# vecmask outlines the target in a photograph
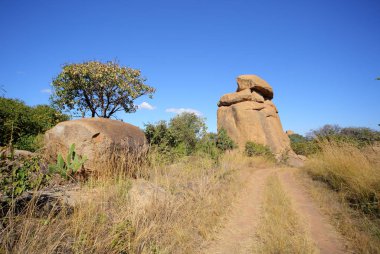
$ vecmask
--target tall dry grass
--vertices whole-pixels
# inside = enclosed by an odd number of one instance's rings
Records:
[[[344,199],[348,201],[351,206],[358,208],[366,212],[373,213],[380,215],[380,207],[379,203],[380,195],[380,169],[379,165],[373,158],[380,155],[374,156],[374,152],[368,149],[364,151],[349,143],[340,143],[324,141],[320,143],[321,152],[315,155],[308,160],[305,167],[308,172],[314,179],[322,181],[326,183],[334,190],[340,193]]]
[[[264,195],[263,212],[263,217],[258,228],[257,234],[258,238],[253,248],[253,253],[274,253],[318,253],[316,247],[307,233],[304,228],[306,226],[302,223],[301,219],[293,209],[290,199],[285,192],[277,175],[273,175],[268,178]]]
[[[188,157],[172,165],[157,163],[158,154],[150,154],[149,163],[140,163],[141,158],[125,158],[118,164],[116,159],[104,165],[104,173],[91,177],[76,195],[82,196],[73,208],[67,209],[60,203],[55,204],[59,209],[52,209],[50,213],[42,215],[38,212],[32,201],[24,213],[16,214],[10,211],[6,217],[2,219],[2,228],[0,228],[0,253],[196,253],[202,243],[210,237],[221,222],[222,215],[227,211],[233,197],[239,187],[236,177],[236,170],[245,163],[239,157],[229,154],[222,158],[218,163],[206,157]],[[129,177],[143,177],[150,182],[167,193],[166,198],[162,199],[157,199],[148,206],[143,208],[134,205],[130,198],[129,191],[137,182]]]
[[[313,156],[305,165],[306,173],[312,176],[313,181],[308,177],[304,176],[304,182],[313,198],[319,203],[321,208],[330,218],[332,223],[341,233],[347,239],[355,253],[380,253],[380,207],[379,203],[380,193],[380,150],[378,146],[369,146],[360,149],[350,144],[345,143],[320,142],[321,152]]]

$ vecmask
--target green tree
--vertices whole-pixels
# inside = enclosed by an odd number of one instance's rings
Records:
[[[69,116],[62,114],[55,109],[47,105],[38,105],[34,107],[27,106],[24,102],[16,99],[4,98],[0,97],[0,146],[4,146],[13,143],[17,148],[29,150],[35,150],[36,146],[33,144],[37,135],[43,133],[54,126],[58,123],[69,119]]]
[[[145,134],[149,143],[153,146],[159,147],[161,151],[174,149],[180,154],[184,155],[188,155],[195,152],[198,141],[199,143],[205,135],[206,131],[205,119],[198,116],[193,113],[183,113],[178,115],[171,119],[168,124],[166,121],[160,121],[154,125],[150,123],[145,125]]]
[[[135,112],[138,106],[134,105],[134,100],[144,95],[152,96],[156,89],[145,84],[145,78],[141,77],[141,71],[126,67],[121,67],[118,63],[112,62],[103,63],[98,61],[91,61],[77,64],[66,64],[59,75],[53,79],[52,85],[54,90],[51,99],[53,105],[62,110],[67,110],[77,112],[83,115],[89,112],[92,117],[98,116],[99,117],[109,118],[117,112],[122,111],[129,113]]]
[[[200,117],[193,113],[186,112],[176,116],[170,120],[169,124],[169,128],[170,134],[173,139],[175,146],[182,146],[185,150],[186,154],[189,154],[195,151],[196,145],[198,141],[202,139],[202,138],[206,133],[207,128],[205,123],[205,119]]]
[[[163,120],[162,120],[154,124],[151,123],[145,124],[145,131],[144,131],[149,144],[164,147],[174,147],[177,142],[172,135],[167,122]]]

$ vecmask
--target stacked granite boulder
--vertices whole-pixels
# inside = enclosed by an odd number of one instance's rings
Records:
[[[218,104],[218,111],[217,115],[218,129],[225,129],[227,133],[242,150],[248,140],[268,146],[277,157],[280,157],[282,154],[292,152],[289,139],[282,127],[277,108],[272,101],[273,97],[273,89],[266,81],[255,75],[242,75],[237,77],[237,83],[238,87],[236,92],[223,95]]]

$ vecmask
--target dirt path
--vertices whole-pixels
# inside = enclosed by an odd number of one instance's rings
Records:
[[[219,233],[216,238],[204,252],[205,253],[231,254],[234,253],[251,253],[250,248],[254,240],[255,230],[258,224],[262,208],[261,203],[262,205],[263,194],[267,177],[274,172],[274,169],[261,169],[252,173],[244,174],[246,181],[242,191],[238,198],[233,205],[232,213],[224,224],[226,226]]]
[[[214,241],[209,244],[204,253],[252,253],[252,246],[255,241],[256,230],[263,212],[262,208],[263,196],[268,176],[278,174],[281,183],[285,191],[292,201],[293,208],[300,217],[307,225],[306,229],[311,238],[321,253],[345,253],[349,252],[345,248],[340,236],[319,211],[311,199],[306,193],[303,186],[297,182],[294,176],[296,169],[290,168],[285,169],[261,169],[249,174],[245,174],[246,183],[242,188],[241,195],[239,195],[233,205],[230,216],[226,217],[225,225],[217,235]]]
[[[348,253],[343,243],[344,242],[342,238],[335,229],[321,213],[315,204],[306,193],[303,186],[295,180],[294,173],[297,169],[283,169],[278,174],[284,189],[288,194],[292,201],[293,207],[297,213],[301,216],[303,220],[307,223],[311,238],[313,239],[321,254],[328,253]]]

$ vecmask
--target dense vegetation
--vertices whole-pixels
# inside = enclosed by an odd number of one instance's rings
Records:
[[[158,151],[167,159],[172,160],[179,157],[201,153],[209,155],[213,158],[216,158],[221,152],[233,149],[235,146],[233,141],[228,136],[224,130],[220,130],[217,134],[211,133],[207,133],[205,123],[205,119],[198,116],[193,113],[183,113],[176,116],[167,123],[166,121],[160,121],[154,124],[150,123],[145,125],[145,133],[148,141],[152,148]]]
[[[38,136],[54,126],[58,123],[69,119],[69,116],[61,113],[55,109],[47,105],[38,105],[33,107],[26,105],[23,101],[16,99],[4,98],[0,97],[0,146],[5,146],[12,143],[16,148],[24,150],[35,151],[40,147],[41,136]]]
[[[294,151],[298,154],[308,156],[316,153],[321,150],[320,143],[326,141],[330,142],[343,143],[348,143],[358,148],[362,148],[371,145],[375,144],[376,142],[380,142],[380,132],[373,130],[369,128],[357,127],[347,127],[343,128],[337,125],[326,125],[318,129],[312,131],[305,136],[307,137],[297,134],[293,134],[289,136],[291,142],[291,146]]]

